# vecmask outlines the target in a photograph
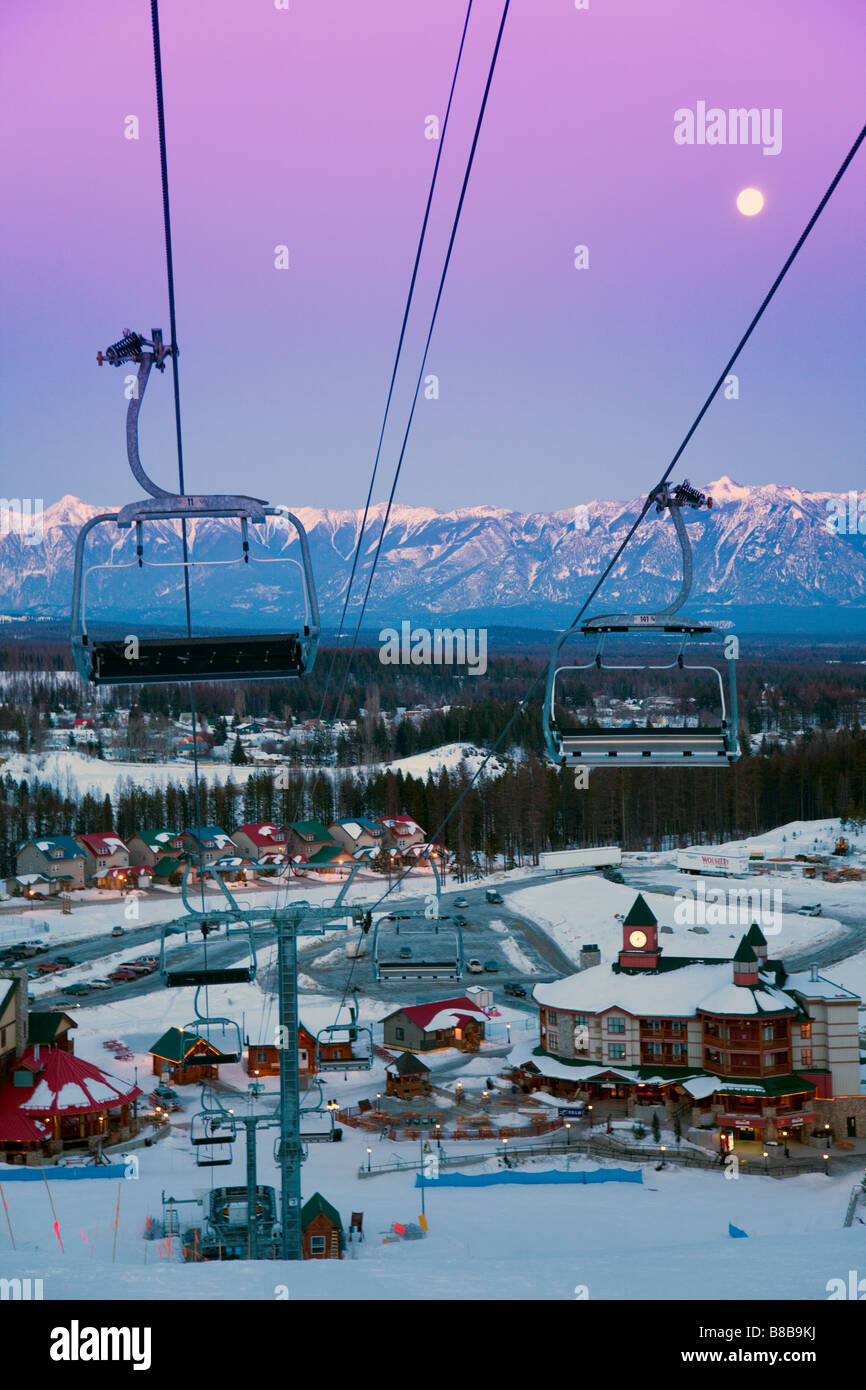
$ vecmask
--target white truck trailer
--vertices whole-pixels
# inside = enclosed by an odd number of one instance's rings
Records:
[[[539,857],[540,869],[550,872],[567,872],[582,871],[587,872],[620,866],[622,861],[622,853],[619,846],[604,846],[600,847],[549,852],[542,852]]]
[[[702,875],[746,877],[749,873],[749,859],[747,853],[735,853],[716,850],[711,847],[693,847],[677,851],[677,868],[682,873]]]

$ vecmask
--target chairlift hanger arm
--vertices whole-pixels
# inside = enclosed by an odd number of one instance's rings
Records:
[[[164,345],[162,329],[153,329],[150,341],[127,329],[123,338],[96,356],[100,365],[105,361],[116,367],[131,362],[139,363],[136,387],[129,400],[126,423],[126,444],[128,461],[133,475],[142,488],[161,505],[156,509],[161,514],[182,516],[194,511],[215,510],[218,504],[226,504],[230,508],[239,504],[253,504],[253,512],[261,511],[266,505],[263,500],[230,495],[205,497],[178,493],[162,488],[149,477],[141,463],[139,443],[139,415],[152,368],[164,371],[167,358],[179,355],[177,345]],[[129,525],[128,520],[118,520],[118,525]],[[254,519],[264,519],[263,513]],[[246,508],[239,509],[250,515]]]

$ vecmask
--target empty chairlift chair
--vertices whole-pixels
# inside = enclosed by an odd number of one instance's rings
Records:
[[[373,1058],[373,1041],[371,1028],[357,1025],[357,1005],[349,1006],[350,1018],[348,1023],[337,1022],[318,1031],[316,1039],[316,1067],[318,1072],[371,1070]]]
[[[712,500],[685,482],[670,492],[666,485],[653,494],[657,512],[671,511],[682,553],[683,577],[680,593],[668,608],[656,613],[610,614],[587,619],[580,627],[581,634],[596,642],[592,660],[571,666],[558,666],[561,648],[576,632],[572,627],[555,642],[549,668],[544,708],[544,734],[548,755],[565,767],[725,767],[740,757],[735,669],[737,639],[716,623],[676,619],[675,615],[689,596],[692,580],[691,547],[681,513],[682,506],[711,508]],[[557,681],[567,673],[590,673],[598,670],[618,673],[657,672],[686,672],[709,678],[718,695],[717,711],[711,725],[683,726],[640,727],[636,725],[601,728],[567,723],[557,709]],[[687,645],[703,638],[723,635],[727,681],[716,663],[686,660]],[[669,660],[634,660],[635,654],[647,649],[651,636],[671,636],[674,650]],[[626,656],[624,661],[617,660],[611,648]]]
[[[232,1162],[232,1146],[237,1138],[237,1126],[233,1115],[220,1104],[207,1086],[202,1087],[202,1110],[191,1118],[190,1137],[194,1149],[197,1167],[227,1166]]]
[[[154,330],[151,342],[132,332],[98,356],[114,365],[139,363],[136,387],[129,402],[126,432],[127,453],[133,475],[150,496],[114,512],[97,515],[83,525],[76,544],[70,641],[77,668],[84,679],[95,685],[152,684],[177,681],[251,680],[300,677],[313,666],[319,634],[319,613],[306,533],[299,519],[285,508],[243,495],[198,495],[171,493],[154,484],[145,472],[139,456],[138,417],[151,369],[164,370],[165,360],[176,348],[164,346],[160,330]],[[242,572],[247,606],[254,570],[263,594],[268,595],[276,566],[295,568],[301,579],[303,621],[276,621],[274,631],[207,632],[193,612],[182,633],[153,617],[155,595],[176,576],[174,599],[189,601],[193,582],[234,567]],[[138,619],[129,618],[98,634],[88,626],[88,581],[97,576],[127,576],[127,589],[137,600]],[[196,523],[194,540],[208,544],[208,521],[237,523],[237,552],[229,559],[192,558],[188,546],[188,524]],[[165,531],[154,539],[149,534],[153,524],[181,519],[183,544],[180,558],[159,558],[165,551]],[[294,532],[299,555],[261,553],[250,545],[253,538],[263,547],[269,533],[284,538]],[[109,559],[88,561],[88,541],[107,531]],[[134,535],[134,549],[127,544],[128,557],[119,559],[128,536]],[[129,573],[139,579],[129,585]]]

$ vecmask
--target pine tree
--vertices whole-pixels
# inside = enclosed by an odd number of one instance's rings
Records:
[[[235,741],[231,752],[229,761],[233,765],[246,765],[248,760],[243,748],[239,735],[236,735]]]
[[[661,1129],[658,1114],[655,1110],[652,1116],[652,1132],[654,1141],[657,1146],[660,1142],[661,1136]]]
[[[677,1144],[679,1146],[682,1140],[682,1133],[680,1113],[677,1111],[674,1117],[674,1133]]]

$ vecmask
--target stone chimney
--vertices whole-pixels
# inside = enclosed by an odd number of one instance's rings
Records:
[[[744,935],[733,958],[733,979],[735,985],[751,988],[756,988],[759,982],[758,971],[758,959],[752,947]]]

